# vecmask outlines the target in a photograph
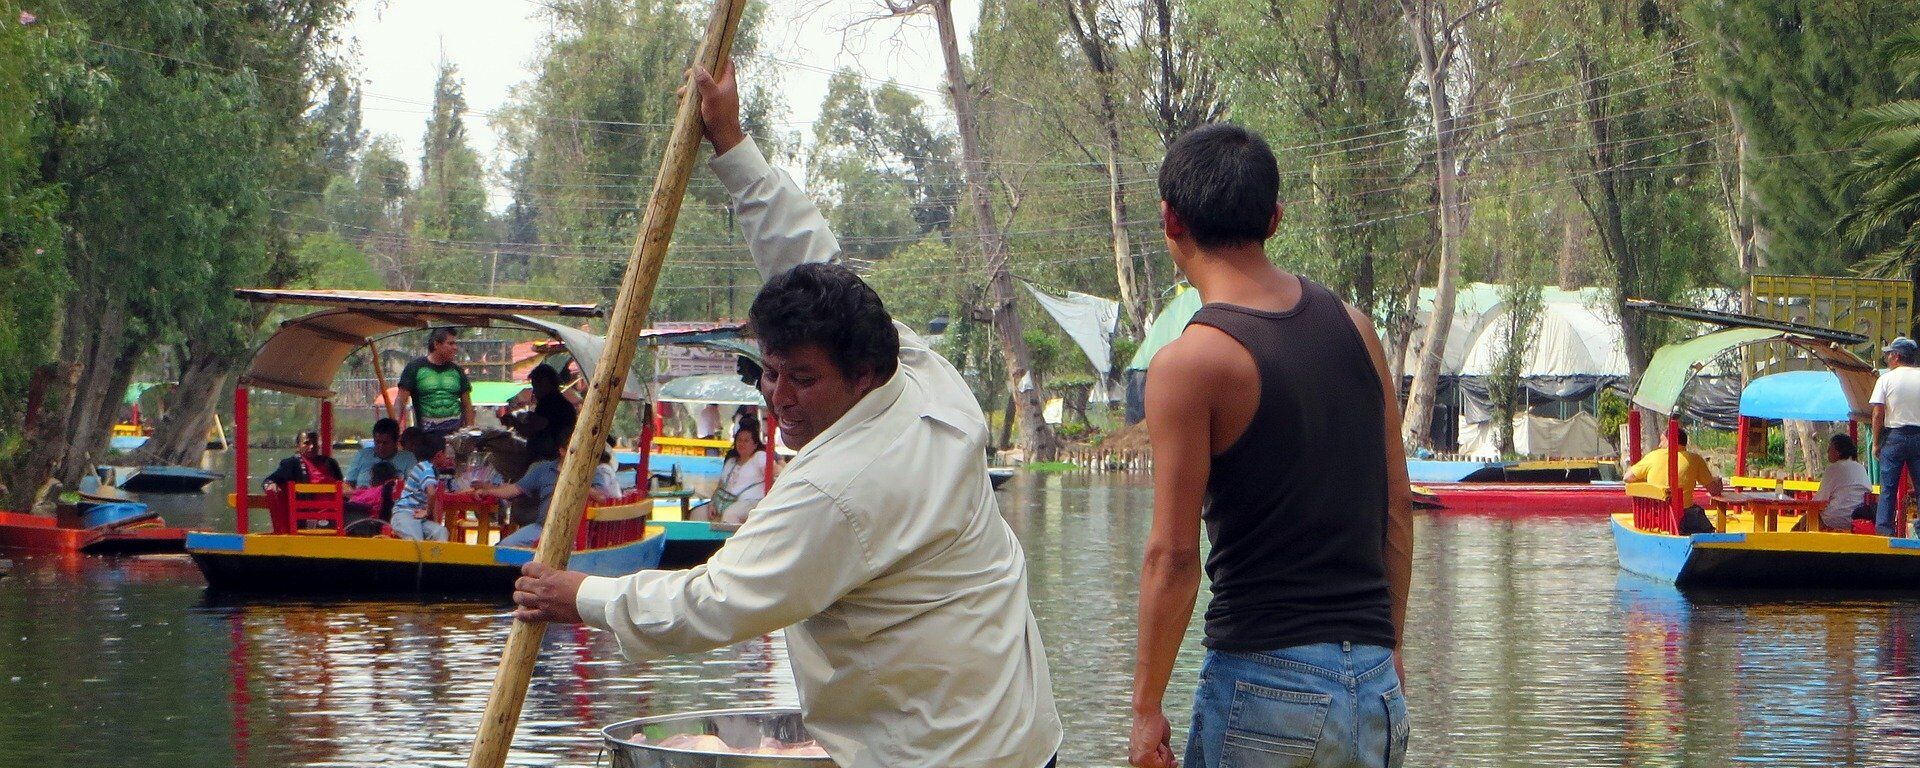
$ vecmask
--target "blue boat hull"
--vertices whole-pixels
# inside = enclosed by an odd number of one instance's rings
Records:
[[[1620,566],[1625,570],[1682,587],[1783,588],[1836,587],[1850,589],[1920,589],[1920,540],[1821,533],[1717,533],[1683,536],[1637,531],[1616,516],[1612,520],[1612,531]]]

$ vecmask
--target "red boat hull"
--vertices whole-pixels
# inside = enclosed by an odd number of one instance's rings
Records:
[[[1446,513],[1503,516],[1600,516],[1631,511],[1631,504],[1621,484],[1553,483],[1427,483],[1419,485],[1432,493],[1425,499],[1429,508]],[[1709,500],[1702,492],[1696,496],[1696,503],[1706,506]]]
[[[158,527],[137,527],[105,531],[63,527],[53,518],[0,511],[0,549],[16,549],[40,552],[85,552],[97,554],[129,554],[184,551],[186,529]]]

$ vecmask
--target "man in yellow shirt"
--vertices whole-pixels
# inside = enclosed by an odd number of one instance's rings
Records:
[[[1680,453],[1678,461],[1678,468],[1683,492],[1690,496],[1695,486],[1704,487],[1711,494],[1719,495],[1723,490],[1723,484],[1703,458],[1687,449],[1688,440],[1686,431],[1677,432]],[[1661,447],[1647,454],[1627,471],[1624,479],[1628,482],[1646,482],[1664,489],[1674,488],[1669,478],[1668,454],[1672,447],[1667,438],[1663,437]]]

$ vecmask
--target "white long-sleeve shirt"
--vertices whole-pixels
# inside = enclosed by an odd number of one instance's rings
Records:
[[[909,329],[896,323],[901,343],[898,372],[800,450],[744,525],[705,565],[684,571],[647,571],[620,578],[587,577],[575,603],[587,624],[615,632],[624,656],[644,660],[724,646],[783,628],[807,728],[842,768],[1040,768],[1052,758],[1062,740],[1045,652],[1028,600],[1023,550],[997,508],[985,468],[986,420],[958,372]],[[762,277],[838,255],[838,244],[814,204],[748,140],[710,164],[731,193]]]

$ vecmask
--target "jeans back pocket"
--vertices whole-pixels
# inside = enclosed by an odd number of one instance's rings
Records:
[[[1324,694],[1293,691],[1262,686],[1244,681],[1236,681],[1221,753],[1220,768],[1282,768],[1312,765],[1323,733],[1332,697]]]
[[[1386,768],[1400,768],[1404,763],[1410,735],[1407,707],[1402,688],[1396,685],[1393,689],[1382,695],[1387,725],[1387,749],[1383,763]]]

